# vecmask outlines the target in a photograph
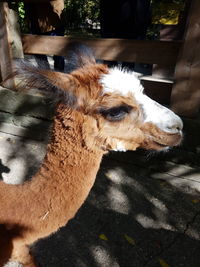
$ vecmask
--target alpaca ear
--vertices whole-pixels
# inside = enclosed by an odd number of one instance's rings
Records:
[[[76,96],[74,95],[73,90],[75,87],[75,82],[70,74],[62,73],[50,70],[40,69],[27,62],[23,60],[15,60],[15,70],[13,74],[6,79],[6,80],[16,76],[17,80],[17,88],[21,91],[29,90],[35,88],[41,91],[45,95],[49,98],[57,102],[59,101],[68,104],[69,106],[73,106],[76,104],[77,100]]]
[[[81,68],[85,66],[86,65],[93,64],[97,63],[96,62],[93,50],[89,47],[85,45],[78,43],[74,42],[70,44],[67,49],[68,51],[66,58],[66,72],[69,73],[79,68]]]

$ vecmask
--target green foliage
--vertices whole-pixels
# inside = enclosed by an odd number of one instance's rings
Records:
[[[67,29],[73,29],[86,27],[91,27],[95,24],[99,22],[99,4],[100,0],[65,0],[65,4],[66,22]]]
[[[18,10],[20,18],[24,19],[25,17],[24,4],[23,2],[19,2],[18,5]]]
[[[19,2],[14,2],[10,4],[10,8],[14,9],[18,14],[19,22],[21,30],[23,33],[27,33],[28,31],[28,27],[25,19],[25,15],[24,2],[22,1],[17,1]]]
[[[98,30],[100,26],[100,0],[64,0],[65,4],[65,11],[64,15],[66,28],[66,34],[75,35],[86,35],[90,34],[98,36],[99,32]],[[168,6],[173,5],[184,6],[185,0],[151,0],[152,12],[153,18],[158,17],[157,21],[158,20],[165,18],[166,20],[173,19],[174,15],[176,18],[177,14],[171,14],[171,11],[167,13],[165,9],[163,10],[161,7],[162,4],[166,4]],[[19,20],[22,32],[28,32],[28,27],[25,18],[25,14],[24,5],[23,1],[15,2],[15,10],[18,11],[19,16]],[[148,29],[147,35],[150,39],[158,35],[158,29],[153,26]]]
[[[162,24],[175,25],[179,23],[179,21],[180,15],[184,8],[184,2],[186,1],[180,0],[164,0],[160,1],[156,0],[152,0],[152,5],[151,3],[152,11],[152,23],[155,24]]]
[[[67,34],[71,34],[75,30],[79,32],[84,32],[84,35],[85,34],[87,30],[86,29],[94,28],[98,23],[99,25],[99,15],[100,11],[99,7],[100,3],[100,0],[65,0],[65,6],[64,15],[66,28],[66,32]],[[14,8],[18,13],[19,17],[19,21],[21,28],[22,32],[28,32],[28,29],[26,21],[25,16],[24,4],[23,1],[18,1]]]
[[[25,15],[24,4],[23,2],[19,2],[18,5],[18,7],[19,21],[21,28],[22,32],[26,32],[28,31],[27,26],[25,20]]]

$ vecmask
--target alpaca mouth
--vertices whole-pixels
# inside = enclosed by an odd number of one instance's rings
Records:
[[[174,147],[180,145],[180,144],[182,140],[182,134],[175,134],[168,136],[162,140],[154,139],[152,140],[152,144],[155,148],[159,150],[162,149],[168,148],[170,147]]]
[[[165,144],[155,141],[152,142],[154,149],[161,150],[169,148],[171,146],[169,144]]]
[[[165,131],[156,126],[151,123],[147,123],[143,125],[142,124],[141,130],[143,131],[144,135],[144,140],[141,146],[141,147],[145,149],[156,150],[165,150],[169,148],[170,147],[174,147],[179,146],[183,138],[183,133],[181,127],[179,130],[177,127],[176,132],[171,131]]]
[[[165,147],[170,146],[168,144],[164,144],[156,141],[153,141],[156,145],[161,147]]]

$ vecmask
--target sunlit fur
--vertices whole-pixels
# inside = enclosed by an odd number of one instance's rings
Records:
[[[171,112],[168,117],[172,117],[171,126],[165,127],[165,120],[161,121],[164,127],[159,128],[154,121],[145,120],[148,115],[144,111],[145,101],[142,105],[137,99],[137,94],[143,94],[139,80],[133,79],[135,83],[131,84],[131,77],[125,73],[118,89],[119,84],[113,84],[107,81],[112,73],[106,65],[94,63],[94,59],[87,58],[87,64],[82,64],[81,67],[69,74],[60,73],[47,70],[39,70],[23,63],[19,65],[15,73],[21,81],[20,86],[26,88],[34,86],[45,92],[58,102],[53,122],[52,133],[45,158],[39,170],[31,180],[21,185],[9,185],[0,181],[0,267],[10,260],[17,261],[26,266],[35,266],[35,262],[29,250],[29,246],[39,239],[47,236],[56,231],[73,217],[86,198],[94,182],[103,155],[110,150],[120,151],[133,150],[139,147],[150,149],[160,150],[180,144],[182,134],[181,130],[182,124],[180,119]],[[117,111],[122,109],[122,113],[117,115]],[[126,84],[124,93],[122,84]],[[128,90],[130,84],[130,88],[137,86],[132,90]],[[81,55],[82,61],[85,55]],[[170,127],[175,129],[170,131]]]

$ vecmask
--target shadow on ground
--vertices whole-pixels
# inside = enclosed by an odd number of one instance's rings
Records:
[[[9,173],[10,171],[10,169],[6,166],[2,164],[2,160],[0,158],[0,179],[3,179],[2,176],[3,173]]]
[[[1,162],[0,167],[0,179],[3,179],[5,182],[14,184],[21,183],[32,176],[41,162],[45,154],[45,150],[51,124],[51,119],[54,112],[54,104],[50,102],[46,99],[38,95],[30,95],[19,93],[0,87],[0,158]]]
[[[173,176],[167,179],[161,175],[160,179],[153,177],[157,174],[169,173],[170,169],[165,162],[161,165],[155,155],[150,158],[143,152],[127,152],[126,154],[120,153],[114,153],[104,158],[94,186],[86,202],[79,211],[75,218],[68,223],[68,225],[49,238],[38,242],[33,249],[40,266],[60,266],[80,267],[92,266],[97,267],[118,266],[122,267],[159,266],[191,266],[195,267],[199,266],[200,258],[199,254],[200,248],[200,197],[199,190],[195,189],[195,185],[191,186],[189,176],[195,174],[199,176],[199,181],[195,182],[199,184],[200,180],[200,175],[199,170],[190,169],[187,173],[182,173],[180,177]],[[150,167],[157,161],[157,172]],[[176,179],[176,183],[169,179]]]

